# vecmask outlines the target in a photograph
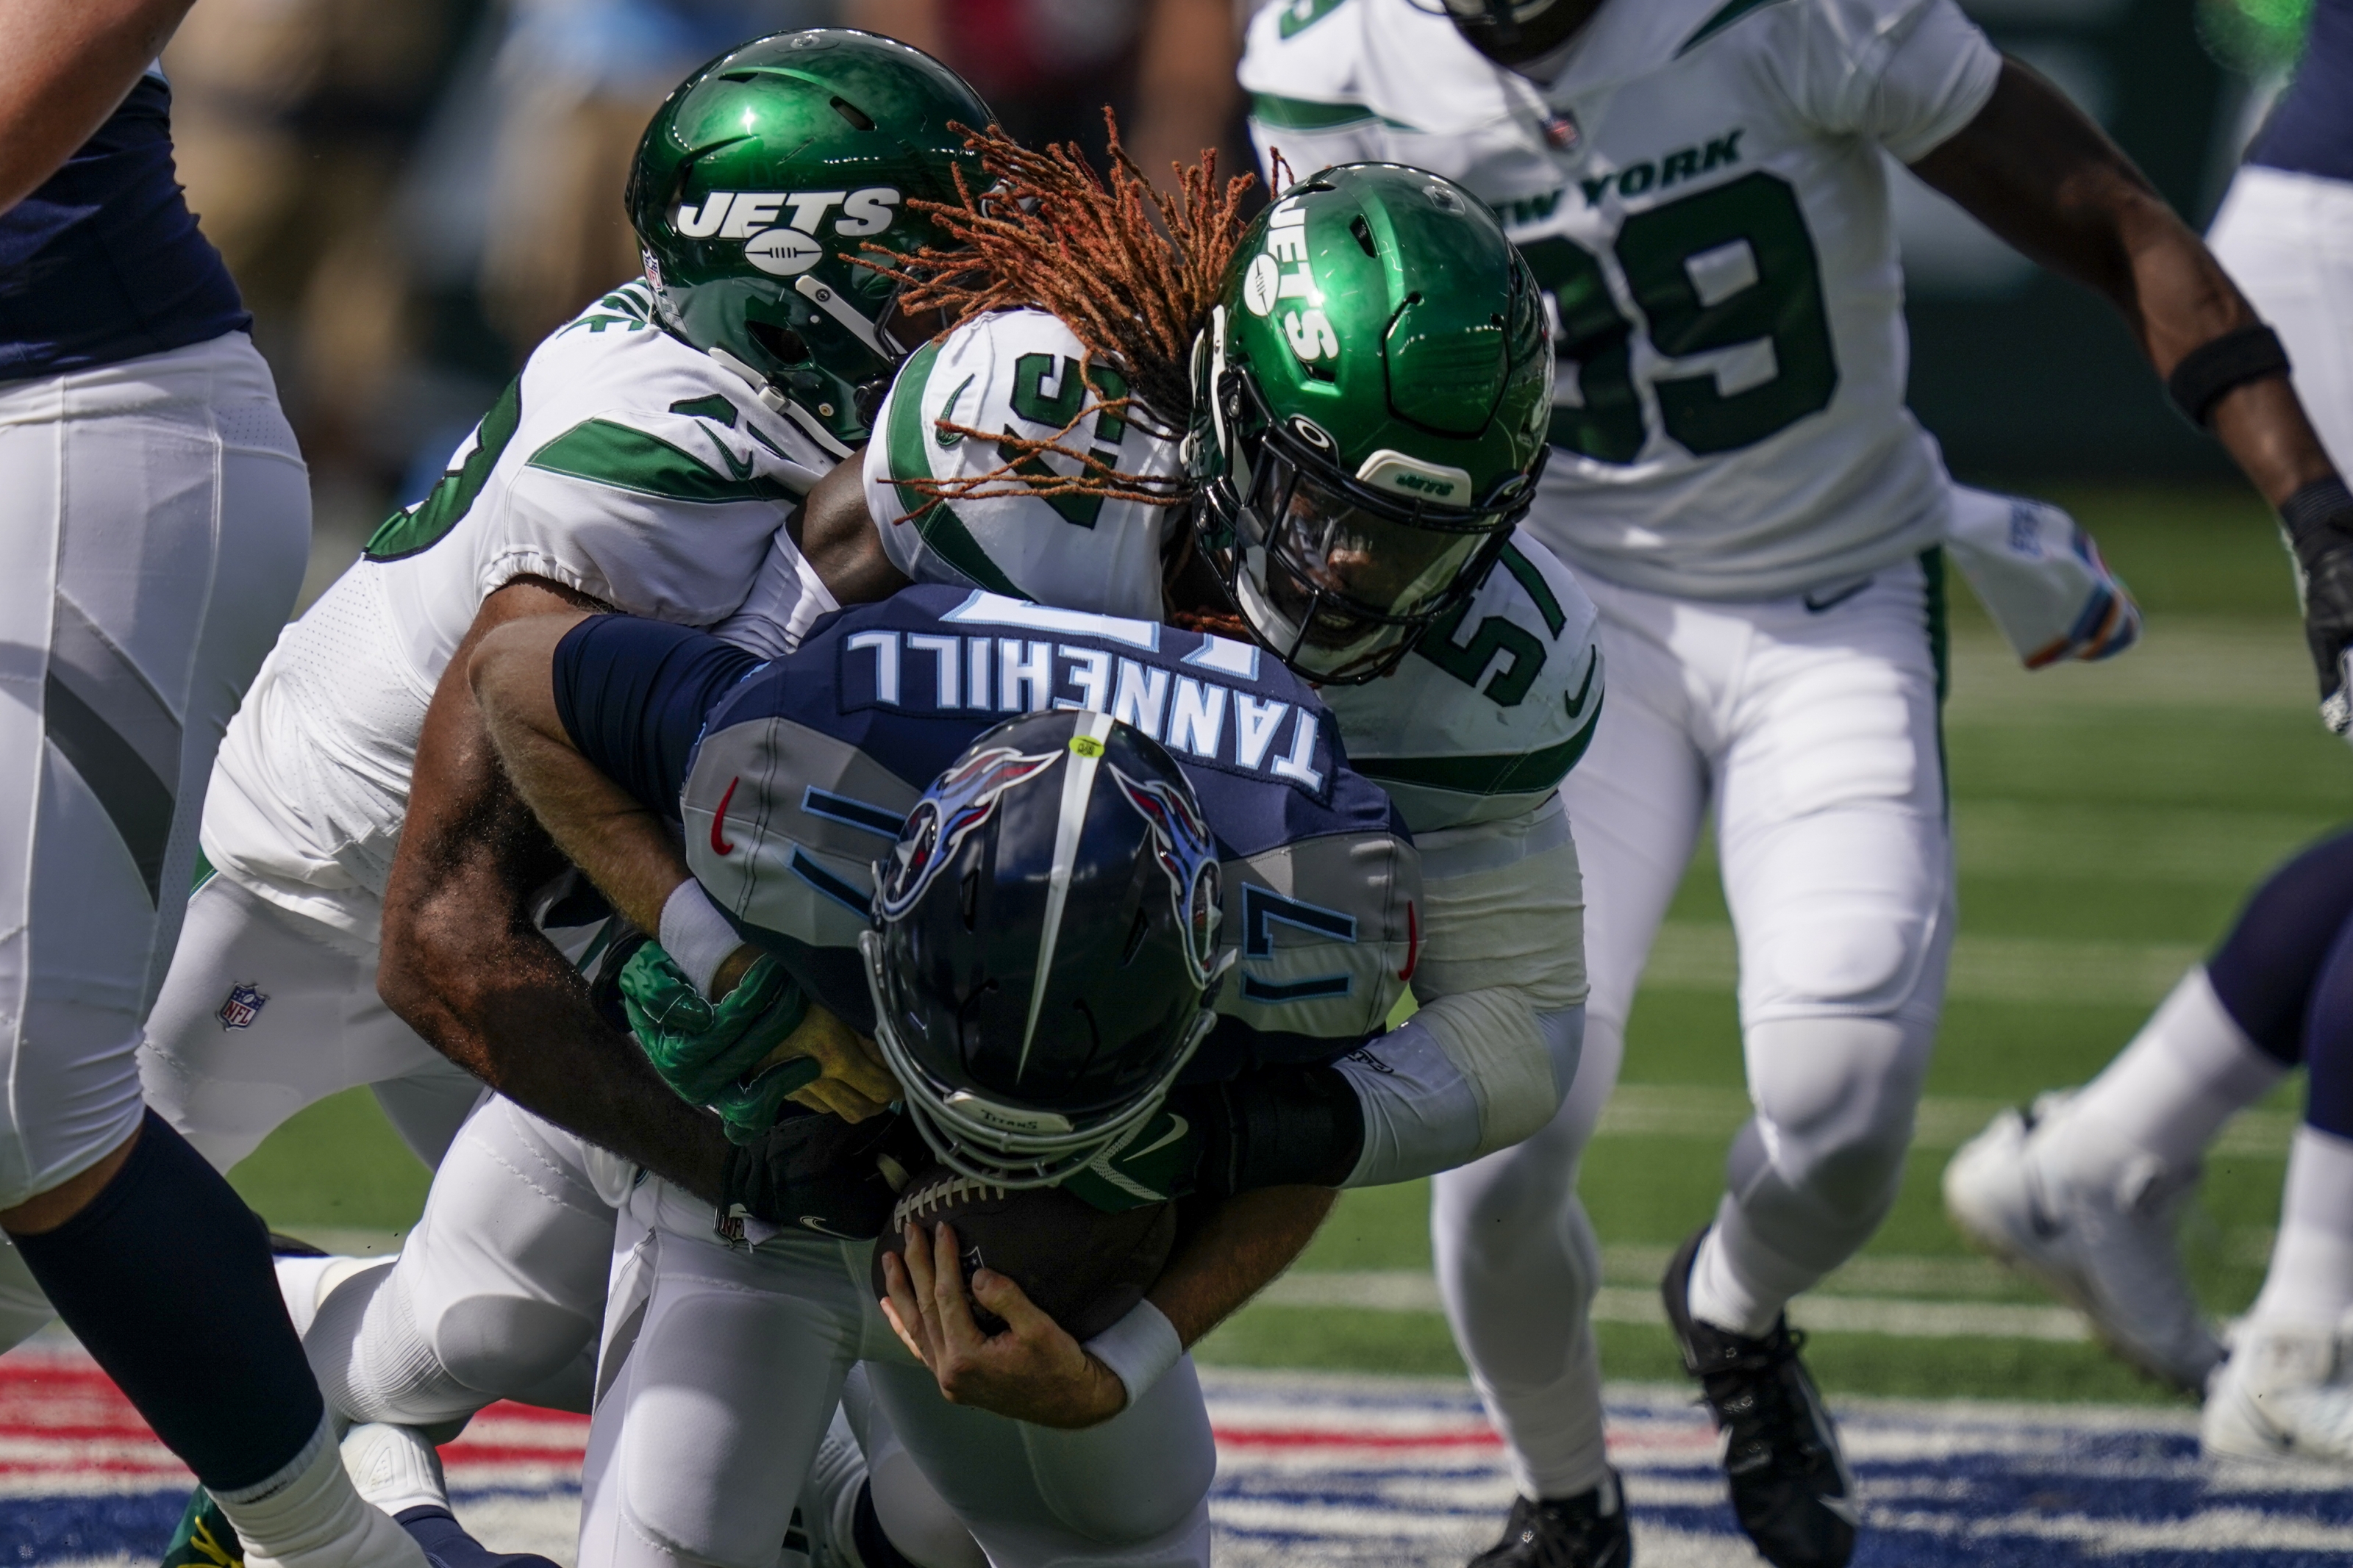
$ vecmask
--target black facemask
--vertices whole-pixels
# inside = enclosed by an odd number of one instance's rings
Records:
[[[1531,13],[1525,0],[1443,0],[1444,11],[1464,38],[1491,61],[1508,67],[1535,59],[1558,47],[1577,31],[1598,7],[1601,0],[1554,0]]]

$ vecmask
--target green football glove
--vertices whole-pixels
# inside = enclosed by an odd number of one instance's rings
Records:
[[[743,1142],[773,1124],[784,1099],[813,1080],[822,1069],[815,1059],[790,1060],[760,1072],[760,1064],[799,1026],[809,1006],[802,989],[772,956],[761,954],[734,988],[716,1002],[705,999],[658,943],[648,942],[630,958],[620,974],[619,989],[628,1018],[648,1059],[669,1086],[691,1103],[712,1107],[726,1120],[730,1137]]]

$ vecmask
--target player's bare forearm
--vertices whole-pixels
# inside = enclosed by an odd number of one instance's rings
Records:
[[[2159,375],[2168,375],[2189,352],[2237,328],[2257,324],[2258,316],[2209,250],[2100,128],[2042,77],[2014,60],[2006,60],[1994,94],[1974,121],[1913,166],[1916,173],[2031,258],[2103,294],[2120,310]],[[2287,382],[2277,377],[2242,385],[2218,400],[2211,413],[2215,432],[2259,490],[2274,505],[2333,469]]]
[[[0,0],[0,34],[9,44],[0,54],[0,213],[8,210],[42,184],[103,123],[161,51],[189,8],[190,0]]]
[[[465,674],[471,651],[500,626],[533,615],[575,618],[584,601],[552,584],[522,583],[491,595],[438,689],[421,733],[407,816],[387,888],[378,989],[387,1005],[435,1047],[525,1108],[656,1171],[706,1198],[716,1198],[726,1145],[716,1119],[681,1101],[655,1074],[629,1037],[607,1023],[592,1004],[584,979],[530,921],[530,895],[564,868],[564,859],[503,773]]]
[[[1206,148],[1220,146],[1241,95],[1235,72],[1240,47],[1231,0],[1155,0],[1149,14],[1140,58],[1136,113],[1125,146],[1145,175],[1166,191],[1174,191],[1171,164],[1191,165]]]
[[[910,584],[910,581],[891,561],[882,549],[876,521],[871,515],[864,493],[862,452],[840,463],[810,490],[802,508],[790,524],[794,542],[840,605],[879,602]]]
[[[573,744],[555,705],[552,668],[556,645],[587,616],[568,610],[510,622],[488,632],[468,658],[466,673],[485,729],[514,788],[563,853],[640,930],[657,931],[664,901],[691,875],[681,853],[658,816],[606,775]]]
[[[1147,1295],[1189,1348],[1291,1265],[1328,1215],[1338,1194],[1329,1187],[1296,1185],[1259,1189],[1227,1199],[1211,1210],[1185,1239]]]

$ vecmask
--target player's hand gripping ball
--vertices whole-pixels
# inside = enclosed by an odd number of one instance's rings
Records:
[[[889,1296],[883,1258],[902,1252],[909,1224],[928,1236],[940,1222],[954,1226],[965,1278],[984,1268],[1014,1280],[1027,1297],[1073,1338],[1083,1341],[1109,1328],[1138,1303],[1167,1262],[1176,1237],[1176,1207],[1165,1201],[1109,1214],[1060,1188],[1014,1190],[987,1184],[935,1164],[917,1173],[900,1195],[873,1259],[871,1281],[878,1299]],[[1004,1321],[973,1302],[974,1321],[985,1335],[1003,1332]]]

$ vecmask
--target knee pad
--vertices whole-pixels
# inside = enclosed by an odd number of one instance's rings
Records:
[[[596,1324],[562,1308],[522,1297],[464,1297],[449,1304],[429,1327],[429,1340],[441,1365],[459,1382],[493,1397],[513,1394],[555,1379],[576,1361],[596,1333]]]
[[[1757,1111],[1727,1162],[1735,1193],[1752,1189],[1768,1168],[1788,1186],[1844,1222],[1871,1217],[1892,1201],[1902,1171],[1933,1035],[1931,1026],[1896,1019],[1828,1016],[1782,1021],[1751,1027],[1748,1044],[1751,1086]]]

